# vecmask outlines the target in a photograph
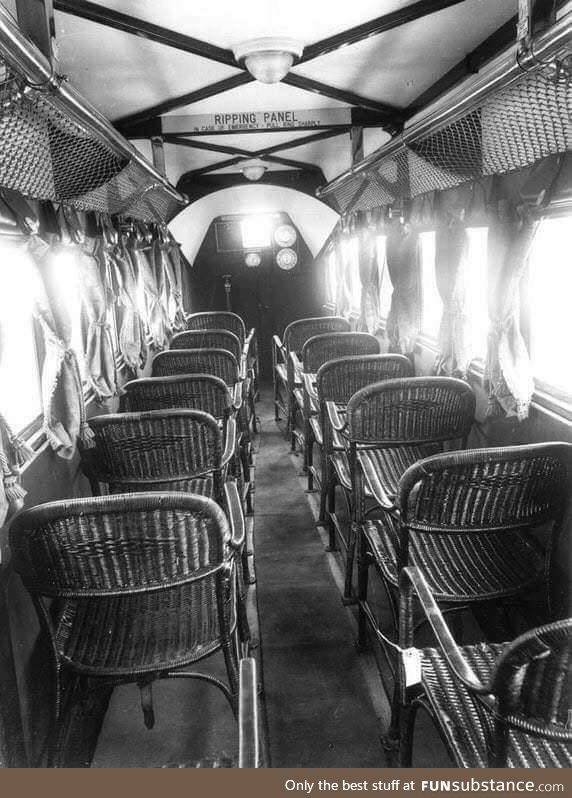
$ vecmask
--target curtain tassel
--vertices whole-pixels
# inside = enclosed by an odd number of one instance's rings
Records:
[[[20,468],[34,457],[34,450],[24,442],[21,438],[14,436],[10,441],[13,454],[13,460],[16,466]]]
[[[83,447],[87,449],[95,447],[95,436],[92,430],[87,422],[83,421],[80,426],[80,439]]]
[[[4,474],[4,488],[6,497],[11,507],[15,510],[20,510],[24,504],[24,499],[27,493],[20,483],[18,475],[14,474]]]

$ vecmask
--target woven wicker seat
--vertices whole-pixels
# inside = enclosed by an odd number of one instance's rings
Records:
[[[67,677],[71,675],[140,684],[145,724],[151,727],[154,721],[150,684],[157,678],[199,674],[179,670],[220,650],[224,653],[228,683],[202,672],[201,676],[221,688],[235,710],[238,690],[237,656],[238,648],[235,590],[235,550],[244,544],[244,527],[241,517],[227,516],[213,500],[184,493],[158,493],[150,492],[53,502],[24,511],[15,518],[9,534],[14,566],[35,602],[43,629],[49,637],[54,669],[53,729],[50,735],[49,765],[57,764],[65,718],[63,708]]]
[[[341,532],[335,512],[335,498],[336,474],[349,502],[351,483],[348,460],[344,450],[347,441],[331,422],[327,404],[333,403],[338,421],[343,426],[345,419],[345,408],[352,395],[367,385],[389,379],[411,376],[412,366],[409,360],[401,355],[381,355],[375,354],[341,358],[326,362],[318,368],[315,387],[315,394],[319,410],[319,415],[311,420],[312,436],[321,445],[321,489],[319,521],[323,523],[328,519],[329,526],[330,548],[336,548],[336,531]],[[345,595],[349,599],[349,588],[346,588]],[[339,534],[340,541],[345,542],[343,535]]]
[[[572,730],[569,723],[570,691],[569,669],[572,657],[572,619],[561,620],[529,631],[510,643],[496,644],[482,643],[458,648],[420,569],[408,567],[401,572],[400,609],[400,645],[404,652],[399,679],[399,766],[411,766],[414,723],[417,710],[422,707],[429,712],[440,733],[455,764],[460,767],[570,767],[572,763]],[[420,601],[422,609],[436,636],[438,647],[413,650],[414,623],[412,610],[414,594]],[[411,660],[418,661],[418,678],[406,678],[406,672],[412,673]]]
[[[380,353],[380,343],[374,336],[367,333],[347,332],[332,332],[312,336],[303,344],[300,363],[295,352],[291,353],[295,371],[301,373],[302,386],[300,399],[296,390],[292,421],[292,449],[295,444],[297,414],[301,414],[303,430],[301,440],[304,451],[304,467],[308,474],[308,489],[313,490],[313,442],[311,438],[310,417],[319,413],[318,397],[315,388],[316,373],[323,364],[333,359],[356,356],[364,356]]]
[[[308,338],[322,333],[350,331],[350,323],[342,317],[330,316],[323,316],[297,320],[291,323],[285,328],[282,340],[276,335],[272,339],[275,420],[279,420],[280,412],[284,415],[287,421],[286,435],[290,435],[291,425],[291,414],[293,406],[293,390],[300,382],[299,376],[294,374],[290,357],[290,353],[294,352],[301,356],[302,347]]]
[[[472,389],[460,380],[443,377],[415,377],[407,379],[389,380],[363,388],[353,395],[347,405],[346,432],[350,442],[349,457],[354,508],[348,548],[348,566],[353,565],[353,551],[358,536],[358,586],[360,643],[365,644],[366,620],[371,620],[375,631],[379,631],[367,602],[368,568],[372,553],[367,546],[367,537],[359,532],[368,513],[394,510],[399,480],[404,470],[418,459],[440,451],[464,447],[474,419],[475,399]],[[366,512],[366,494],[372,497]],[[396,609],[390,600],[391,609]]]

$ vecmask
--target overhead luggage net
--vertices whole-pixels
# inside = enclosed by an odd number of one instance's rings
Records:
[[[412,141],[373,163],[368,169],[332,183],[320,191],[320,197],[334,206],[341,213],[393,204],[430,191],[451,188],[464,182],[529,166],[544,157],[572,149],[572,86],[570,81],[555,82],[552,74],[540,69],[523,75],[505,88],[489,96],[477,107],[438,130]]]
[[[147,221],[164,222],[171,218],[181,204],[139,164],[119,153],[62,111],[49,90],[31,87],[0,60],[0,186],[16,190],[30,198],[59,202],[63,201],[77,208],[127,216]]]

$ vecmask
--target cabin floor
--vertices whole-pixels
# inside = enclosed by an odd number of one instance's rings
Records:
[[[291,455],[281,423],[275,423],[271,386],[263,386],[257,412],[261,420],[255,458],[256,482],[254,523],[255,583],[250,587],[248,611],[255,644],[253,654],[258,660],[262,703],[263,767],[387,767],[387,762],[381,739],[389,724],[390,707],[383,681],[387,682],[383,664],[373,653],[358,653],[355,646],[357,627],[355,607],[342,604],[343,574],[340,552],[326,553],[327,534],[315,524],[319,493],[307,494],[301,471],[301,455]],[[151,731],[144,727],[136,685],[115,687],[97,741],[91,767],[162,767],[237,755],[236,725],[227,702],[216,688],[194,680],[177,679],[158,683],[153,687],[156,723]],[[420,718],[415,764],[421,766],[451,765],[435,732],[424,718]],[[219,655],[219,674],[224,678],[224,666]]]

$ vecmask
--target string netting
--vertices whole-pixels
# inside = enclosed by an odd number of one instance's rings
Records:
[[[335,206],[340,213],[367,209],[401,202],[430,191],[447,189],[484,176],[504,173],[531,165],[546,156],[572,150],[572,85],[570,81],[555,81],[550,72],[540,69],[523,75],[507,87],[486,98],[481,105],[443,127],[412,142],[374,164],[362,174],[351,175],[337,185],[322,190],[320,197]]]
[[[164,222],[170,218],[178,206],[175,200],[137,163],[117,154],[113,149],[89,132],[60,108],[56,97],[48,92],[32,88],[0,61],[0,186],[16,190],[28,198],[67,203],[82,210],[91,210],[134,217],[146,221]]]

